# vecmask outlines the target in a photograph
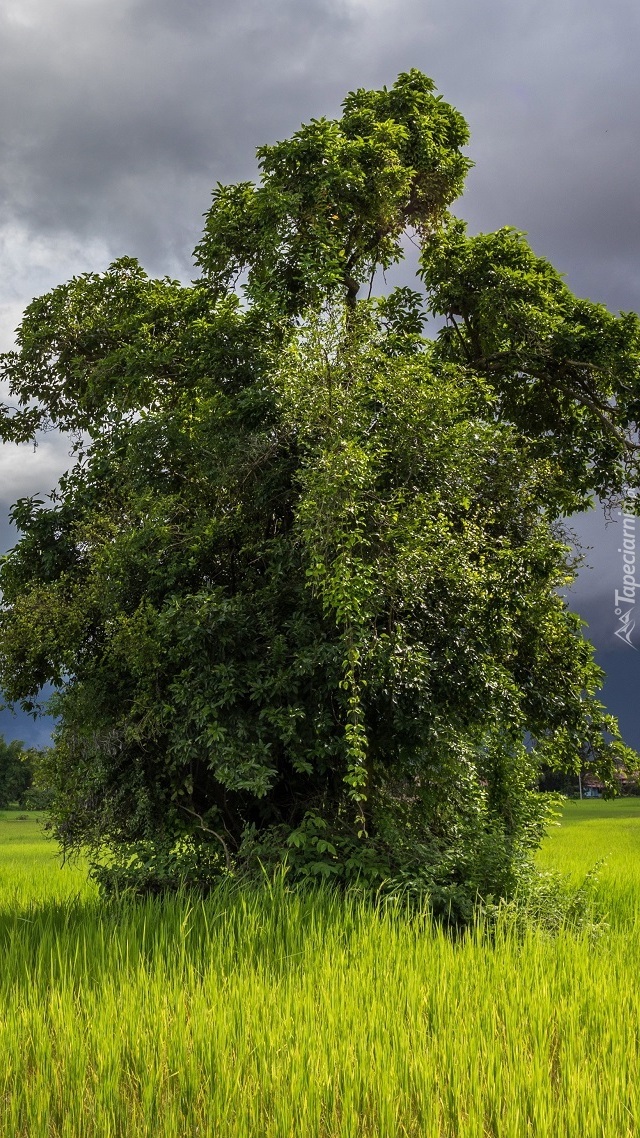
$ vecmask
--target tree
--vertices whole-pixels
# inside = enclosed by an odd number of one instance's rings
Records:
[[[33,752],[25,750],[23,742],[17,741],[7,742],[0,736],[0,808],[5,808],[13,804],[23,805],[25,795],[33,783]]]
[[[43,684],[51,683],[60,724],[44,777],[55,793],[52,817],[65,844],[162,859],[167,873],[243,863],[288,858],[294,874],[420,883],[440,905],[467,913],[475,893],[508,895],[544,827],[548,804],[535,790],[539,767],[570,770],[586,763],[606,778],[626,750],[596,695],[603,675],[559,591],[572,577],[571,555],[560,520],[637,479],[639,320],[575,298],[557,274],[513,229],[471,238],[446,209],[463,188],[467,126],[421,73],[412,70],[387,90],[352,92],[338,121],[315,120],[287,141],[260,150],[261,184],[217,188],[196,255],[202,275],[191,287],[148,277],[134,260],[122,258],[102,274],[84,274],[30,304],[14,351],[3,358],[4,376],[20,406],[2,419],[4,439],[18,441],[47,426],[75,433],[77,460],[48,501],[22,498],[12,511],[22,537],[1,568],[0,674],[7,697],[32,709]],[[421,243],[422,293],[405,288],[371,299],[375,273],[400,259],[406,231]],[[422,332],[427,309],[445,319],[434,340]]]

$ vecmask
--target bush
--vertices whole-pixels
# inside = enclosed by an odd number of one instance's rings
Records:
[[[97,883],[102,894],[107,897],[128,894],[135,896],[161,895],[186,890],[206,894],[220,878],[225,868],[225,863],[207,843],[199,843],[187,837],[172,845],[144,841],[118,848],[108,854],[103,861],[95,860],[91,868],[91,876]]]

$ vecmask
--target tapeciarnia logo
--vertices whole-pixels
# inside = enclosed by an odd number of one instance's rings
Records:
[[[617,511],[623,522],[622,546],[617,551],[622,555],[623,577],[623,586],[621,591],[615,589],[614,600],[614,610],[619,622],[614,635],[637,651],[637,647],[631,639],[636,623],[634,617],[636,602],[636,591],[640,586],[640,582],[636,582],[636,524],[637,516],[633,510],[631,501],[635,496],[635,491],[629,495],[623,510]]]

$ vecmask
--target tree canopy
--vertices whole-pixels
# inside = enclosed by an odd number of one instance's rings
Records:
[[[4,409],[0,427],[7,443],[53,426],[76,437],[76,461],[49,498],[23,498],[12,509],[21,537],[1,566],[0,678],[8,699],[32,709],[43,686],[52,683],[59,726],[46,773],[57,833],[66,844],[126,858],[190,858],[189,866],[237,866],[286,858],[295,875],[422,884],[444,906],[464,907],[475,894],[508,894],[545,821],[547,804],[535,789],[540,766],[569,770],[590,765],[606,778],[626,749],[597,696],[603,675],[561,591],[573,577],[572,555],[560,520],[637,481],[640,321],[573,296],[560,275],[513,228],[471,237],[449,211],[468,170],[466,124],[423,74],[411,70],[388,89],[350,93],[338,121],[314,120],[287,141],[259,149],[260,182],[216,188],[196,256],[201,275],[191,286],[149,278],[135,260],[123,257],[102,273],[81,275],[31,303],[1,370],[20,409]],[[401,259],[408,235],[422,247],[417,285],[375,297],[376,275]],[[427,314],[439,317],[439,332],[425,334]]]

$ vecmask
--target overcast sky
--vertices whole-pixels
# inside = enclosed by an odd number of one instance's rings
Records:
[[[510,224],[527,231],[535,250],[553,261],[573,290],[618,310],[640,309],[640,5],[628,0],[402,0],[65,0],[0,0],[0,348],[9,348],[22,311],[31,298],[79,272],[102,269],[119,254],[137,255],[150,273],[192,279],[192,254],[214,183],[253,177],[257,145],[286,137],[309,117],[335,116],[348,89],[392,83],[398,72],[416,66],[433,77],[442,95],[466,116],[471,130],[470,156],[476,164],[457,210],[476,232]],[[640,620],[634,647],[615,638],[614,590],[621,585],[620,524],[595,513],[576,527],[591,549],[574,595],[609,676],[605,694],[632,744],[640,745]],[[64,441],[47,439],[38,447],[0,450],[0,547],[11,544],[6,508],[18,495],[50,489],[67,458]],[[0,719],[5,735],[43,739],[47,729],[11,720],[5,711]]]

